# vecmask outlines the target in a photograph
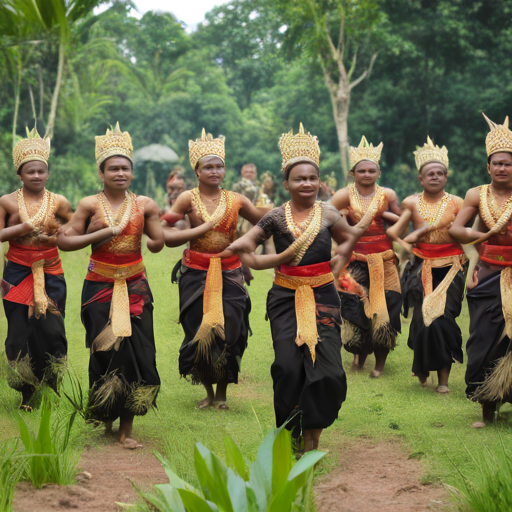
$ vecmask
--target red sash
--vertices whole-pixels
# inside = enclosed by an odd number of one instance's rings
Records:
[[[462,248],[459,244],[455,243],[445,244],[436,244],[420,243],[413,249],[413,253],[423,259],[435,259],[442,258],[464,254]]]
[[[63,270],[57,247],[47,248],[40,248],[22,245],[12,241],[9,244],[9,249],[5,256],[7,260],[24,266],[31,267],[32,264],[43,259],[46,260],[44,266],[44,272],[53,275],[63,275]]]
[[[210,264],[210,259],[220,256],[218,254],[202,253],[186,249],[183,254],[182,263],[188,267],[199,270],[208,271]],[[241,267],[241,263],[239,258],[236,254],[232,256],[221,260],[221,266],[222,270],[233,270]]]
[[[278,270],[283,274],[288,276],[303,277],[313,277],[327,274],[331,272],[330,262],[321,262],[321,263],[309,265],[301,266],[297,266],[281,265]]]
[[[392,243],[389,238],[385,235],[378,235],[374,236],[364,236],[360,238],[355,247],[353,251],[355,253],[366,255],[370,254],[381,253],[393,248],[392,247]]]
[[[498,245],[491,245],[487,242],[483,242],[479,248],[480,256],[481,260],[492,265],[495,265],[507,267],[512,266],[512,246]]]

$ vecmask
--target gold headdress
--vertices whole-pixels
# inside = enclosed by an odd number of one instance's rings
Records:
[[[192,168],[195,169],[198,161],[205,156],[215,156],[221,158],[224,163],[225,161],[225,139],[223,135],[216,139],[209,133],[207,135],[203,127],[201,138],[194,141],[189,139],[189,157]]]
[[[18,170],[25,163],[36,160],[48,164],[51,146],[49,138],[41,138],[38,133],[36,128],[30,131],[27,127],[27,138],[19,141],[15,146],[13,150],[13,160],[15,169]]]
[[[486,143],[487,155],[488,157],[497,152],[507,152],[512,153],[512,132],[509,128],[509,120],[508,115],[505,119],[503,125],[499,125],[493,122],[482,112],[483,115],[489,125],[490,131],[486,137]]]
[[[314,164],[319,169],[319,164],[320,150],[317,136],[313,136],[309,133],[305,133],[302,123],[300,123],[299,132],[293,136],[293,130],[287,133],[281,135],[279,142],[279,146],[282,156],[282,171],[284,175],[290,166],[299,162],[306,162]]]
[[[446,146],[440,147],[434,144],[430,137],[427,135],[427,143],[425,143],[423,147],[418,147],[416,151],[414,151],[415,161],[418,172],[425,164],[436,162],[442,164],[448,169],[449,165],[448,152]]]
[[[367,141],[366,137],[363,135],[361,141],[358,147],[350,147],[350,164],[352,169],[360,162],[364,160],[368,160],[373,162],[378,165],[380,160],[383,145],[382,141],[379,145],[375,147]]]
[[[122,156],[129,159],[133,163],[132,155],[133,153],[133,148],[130,136],[128,132],[121,132],[119,125],[119,122],[117,122],[114,130],[107,129],[105,136],[95,136],[96,144],[95,154],[98,168],[107,159],[114,156]]]

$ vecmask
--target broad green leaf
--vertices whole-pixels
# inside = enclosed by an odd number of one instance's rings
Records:
[[[184,489],[180,489],[176,492],[178,492],[180,497],[187,512],[210,512],[219,510],[214,506],[210,506],[207,501],[193,493],[188,491]]]
[[[282,429],[277,435],[274,440],[272,454],[272,495],[275,496],[283,484],[287,479],[292,466],[291,435],[288,430]]]
[[[185,489],[196,494],[201,497],[203,496],[202,492],[186,482],[179,477],[171,468],[168,463],[161,455],[157,453],[156,455],[163,467],[169,480],[170,485],[174,488],[179,489]]]
[[[154,487],[161,493],[161,494],[169,506],[168,511],[171,512],[186,512],[180,496],[179,494],[179,490],[175,488],[169,484],[159,484]]]
[[[267,512],[288,512],[290,511],[296,495],[296,492],[293,485],[288,481],[286,479],[284,483],[278,491],[273,497],[267,509]]]
[[[246,481],[250,480],[249,479],[249,468],[248,463],[244,457],[240,449],[233,440],[232,438],[228,436],[224,438],[224,442],[226,454],[226,461],[227,465],[241,477]]]
[[[226,512],[235,512],[230,497],[228,487],[228,479],[227,468],[220,459],[216,456],[201,443],[196,443],[194,453],[196,473],[206,497],[212,501],[222,510]]]

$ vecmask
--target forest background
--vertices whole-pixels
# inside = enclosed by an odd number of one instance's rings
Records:
[[[94,138],[119,120],[121,129],[131,133],[134,149],[158,142],[174,149],[193,180],[188,161],[188,140],[199,136],[203,127],[214,135],[226,135],[227,188],[237,179],[241,165],[254,161],[260,173],[267,171],[280,178],[280,156],[277,144],[280,134],[303,125],[320,139],[322,177],[336,177],[338,188],[345,183],[347,167],[343,160],[347,144],[358,144],[363,133],[374,144],[384,141],[381,184],[393,187],[401,199],[418,189],[412,152],[430,135],[437,144],[449,147],[451,175],[448,190],[462,196],[468,188],[487,181],[484,139],[488,130],[481,111],[500,124],[512,108],[512,0],[235,0],[211,10],[193,33],[170,13],[147,12],[141,17],[134,16],[131,0],[1,0],[0,15],[0,194],[8,193],[18,186],[11,156],[14,135],[23,135],[36,119],[39,132],[52,134],[49,189],[64,194],[75,207],[79,199],[100,189],[94,159]],[[163,201],[165,180],[173,165],[147,162],[137,165],[134,190]],[[94,9],[104,2],[111,6],[97,16]]]

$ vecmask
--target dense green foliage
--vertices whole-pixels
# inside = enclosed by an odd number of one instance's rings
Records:
[[[305,512],[309,510],[309,498],[315,464],[326,454],[319,451],[308,452],[296,464],[292,458],[291,433],[282,427],[265,436],[258,450],[255,460],[250,463],[230,436],[224,439],[226,464],[200,442],[196,443],[194,451],[194,465],[200,489],[194,487],[179,477],[173,470],[170,463],[163,458],[160,458],[170,482],[156,486],[157,495],[141,494],[144,501],[142,511],[180,512],[189,511],[206,512],[218,510],[228,512]]]
[[[322,0],[304,2],[304,11],[284,8],[288,3],[265,0],[235,0],[212,10],[196,31],[191,33],[170,14],[149,12],[137,18],[128,0],[117,1],[99,16],[92,11],[101,0],[40,0],[34,4],[21,0],[9,0],[0,6],[0,65],[6,72],[0,86],[0,193],[11,191],[18,182],[11,166],[12,130],[19,134],[36,119],[42,133],[48,126],[57,91],[50,189],[66,194],[75,206],[80,197],[98,189],[94,157],[94,137],[118,120],[131,133],[135,149],[151,143],[165,143],[174,149],[188,168],[188,139],[198,137],[203,126],[216,135],[222,132],[227,138],[227,186],[233,182],[241,165],[249,160],[279,177],[280,159],[277,143],[279,135],[303,122],[307,130],[319,136],[322,152],[322,174],[336,173],[341,185],[341,163],[332,107],[319,56],[326,42],[318,39],[318,23],[308,22],[308,13],[326,13],[319,19],[336,42],[336,11],[344,4],[347,12],[347,60],[355,78],[367,68],[371,54],[378,52],[371,74],[352,91],[348,123],[350,144],[357,144],[363,133],[372,142],[384,141],[382,184],[393,186],[401,198],[417,189],[412,151],[429,136],[449,149],[453,172],[448,189],[459,194],[487,180],[484,142],[487,127],[479,112],[483,110],[494,120],[501,123],[512,105],[510,53],[512,4],[506,0],[433,0],[386,0],[358,2]],[[154,195],[171,169],[163,165],[151,171],[148,165],[138,164],[135,191]],[[61,46],[65,49],[61,84],[57,88]],[[51,14],[42,20],[33,14],[32,4]],[[59,5],[68,7],[63,18]]]

